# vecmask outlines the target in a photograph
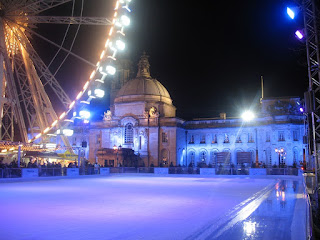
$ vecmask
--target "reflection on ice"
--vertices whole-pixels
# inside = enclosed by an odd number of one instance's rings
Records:
[[[292,180],[279,180],[275,185],[263,202],[252,201],[259,205],[251,214],[241,221],[233,225],[234,226],[216,237],[215,239],[226,239],[230,240],[235,239],[291,239],[291,226],[293,219],[295,210],[296,200],[300,198],[301,193],[298,191],[300,182]],[[229,219],[230,223],[234,221],[234,219]],[[214,232],[211,236],[217,236]],[[241,212],[242,208],[238,211]],[[299,231],[301,230],[297,229],[295,230]]]

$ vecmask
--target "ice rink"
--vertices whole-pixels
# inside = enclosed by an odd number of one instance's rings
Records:
[[[273,205],[260,210],[264,213],[273,208],[277,209],[281,207],[282,192],[279,192],[279,182],[275,179],[243,178],[210,178],[169,176],[165,177],[134,175],[115,175],[103,177],[49,180],[24,182],[0,183],[0,240],[14,240],[81,239],[85,240],[92,239],[204,239],[242,239],[254,234],[259,225],[248,221],[247,226],[242,225],[245,220],[253,217],[268,199],[276,199]],[[292,212],[294,205],[295,194],[293,189],[294,185],[290,182],[285,189],[287,206],[284,212]],[[223,237],[232,230],[234,232],[232,236]],[[292,216],[287,216],[289,226]],[[242,223],[238,230],[236,225]],[[290,196],[292,201],[287,200]]]

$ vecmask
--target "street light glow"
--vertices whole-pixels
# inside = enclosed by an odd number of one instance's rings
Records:
[[[251,111],[246,111],[241,115],[243,116],[241,116],[244,121],[249,122],[247,121],[252,121],[255,117],[254,113]]]

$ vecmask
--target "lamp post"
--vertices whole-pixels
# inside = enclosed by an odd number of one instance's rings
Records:
[[[277,148],[276,147],[275,152],[278,153],[278,165],[280,169],[280,159],[283,154],[284,150],[283,148],[279,149]]]
[[[116,166],[119,167],[118,164],[119,164],[118,161],[118,155],[119,149],[120,151],[122,147],[120,144],[118,147],[115,145],[114,144],[113,149],[116,153]],[[123,162],[122,162],[123,164],[125,163]]]

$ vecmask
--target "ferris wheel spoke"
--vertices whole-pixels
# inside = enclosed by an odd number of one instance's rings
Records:
[[[87,17],[79,16],[75,17],[65,16],[27,16],[25,17],[21,17],[18,19],[22,21],[20,22],[24,22],[30,24],[40,24],[38,23],[45,24],[74,24],[79,25],[77,24],[86,25],[104,25],[102,26],[108,25],[112,25],[112,21],[107,18],[103,17]],[[15,17],[16,19],[16,16],[12,16]]]
[[[95,68],[96,66],[97,65],[93,63],[80,56],[69,50],[54,42],[32,30],[29,28],[22,26],[24,25],[18,25],[20,26],[26,30],[28,32],[40,38],[56,47],[62,50],[76,58],[91,66]]]
[[[9,139],[12,141],[14,137],[14,129],[13,120],[9,125],[7,120],[11,119],[12,121],[14,118],[16,123],[17,121],[20,132],[21,137],[23,141],[27,141],[28,137],[27,136],[27,130],[23,116],[22,109],[19,101],[16,84],[14,80],[14,76],[12,70],[12,63],[8,55],[7,48],[5,47],[5,43],[2,29],[4,27],[1,22],[0,27],[0,47],[1,45],[0,56],[1,62],[3,62],[3,69],[1,83],[4,81],[7,83],[7,88],[3,89],[4,84],[1,85],[1,94],[5,98],[1,97],[0,106],[0,111],[2,114],[0,124],[1,127],[0,134],[1,139]],[[2,123],[4,119],[4,124]]]
[[[25,5],[18,10],[22,10],[25,12],[32,12],[33,14],[37,14],[50,9],[56,7],[65,3],[71,2],[73,0],[31,0],[30,3],[26,4],[23,4]]]
[[[15,37],[20,39],[20,42],[25,49],[28,53],[29,57],[40,74],[39,79],[43,79],[43,84],[44,86],[48,84],[52,89],[61,102],[64,106],[66,108],[70,105],[71,101],[67,94],[65,92],[49,69],[39,56],[24,33],[18,29],[18,34],[14,33]]]
[[[67,109],[71,102],[70,98],[68,96],[60,85],[57,80],[48,68],[47,66],[42,60],[32,46],[29,41],[27,41],[26,48],[26,49],[29,54],[29,56],[36,68],[41,75],[39,75],[39,78],[43,80],[42,81],[44,86],[49,85],[66,109]]]

